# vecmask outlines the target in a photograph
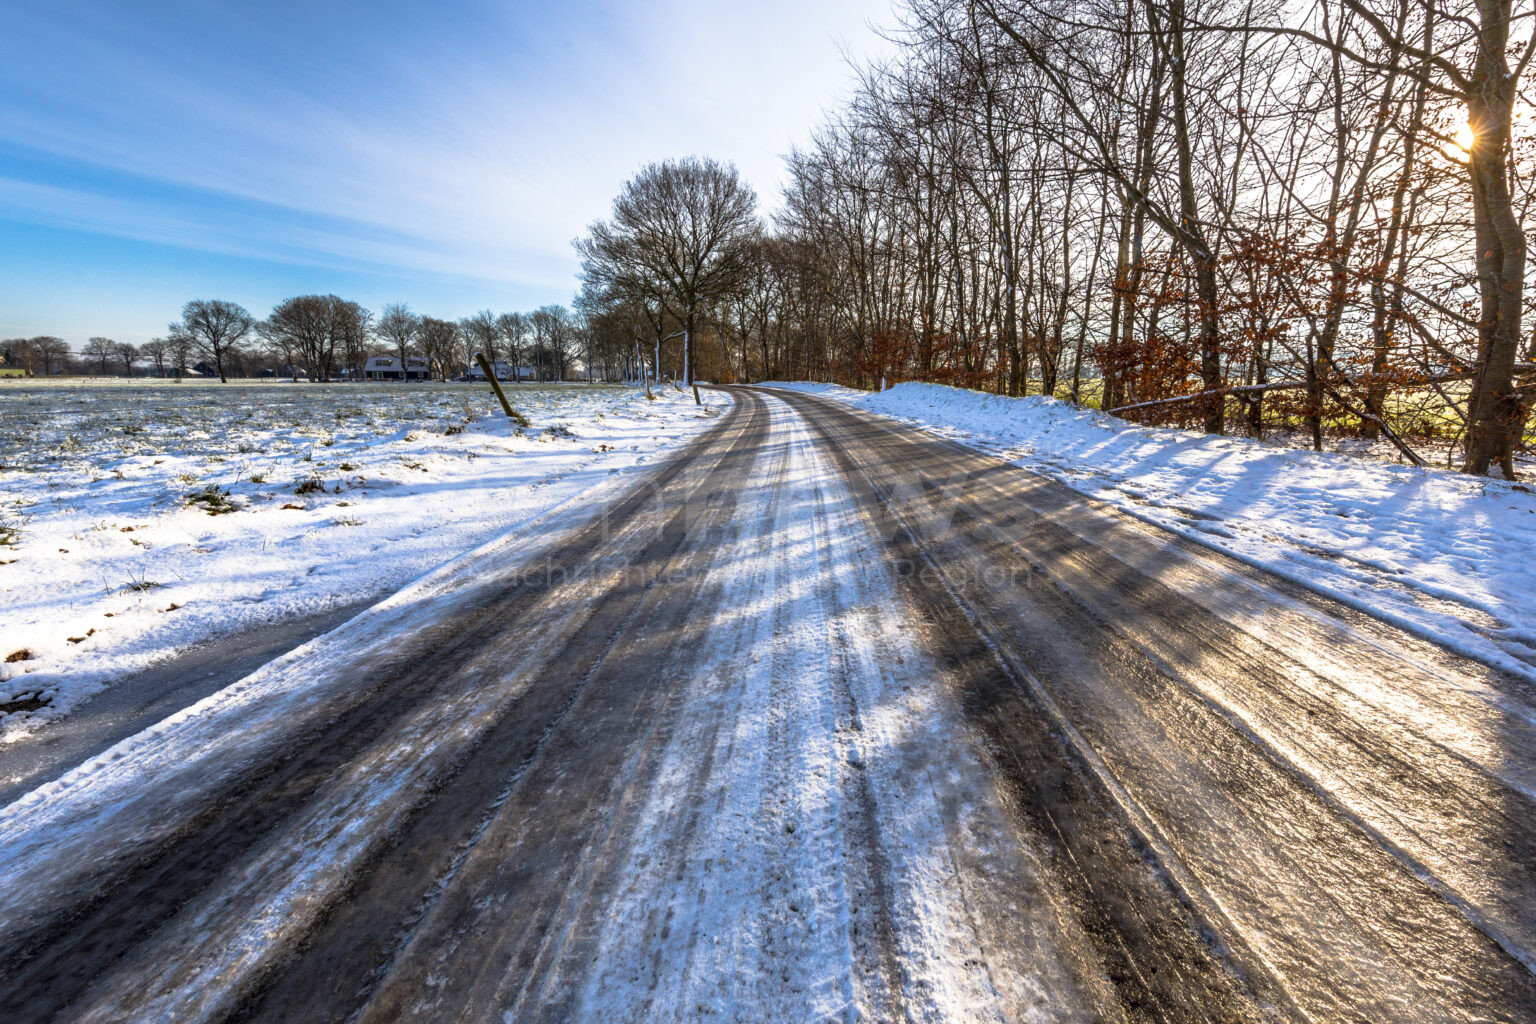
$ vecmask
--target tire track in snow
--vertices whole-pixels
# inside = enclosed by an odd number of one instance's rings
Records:
[[[737,615],[717,619],[707,646],[746,675],[735,731],[708,789],[714,825],[684,857],[652,849],[676,833],[668,820],[682,815],[670,791],[658,791],[645,817],[656,828],[636,845],[630,884],[620,906],[605,909],[611,939],[594,955],[594,975],[575,1019],[631,1020],[726,1019],[1015,1020],[1045,1014],[1057,1019],[1105,1019],[1079,989],[1094,984],[1102,1007],[1115,1005],[1108,982],[1076,970],[1084,938],[1053,922],[1059,902],[1026,860],[956,714],[948,710],[934,667],[901,636],[909,623],[878,551],[832,467],[797,417],[786,415],[774,438],[795,452],[791,488],[768,537],[776,549],[757,596],[731,604]],[[815,920],[823,933],[843,933],[841,949],[806,944]],[[740,657],[743,619],[750,617],[750,657]],[[677,764],[699,758],[678,738]]]
[[[1192,561],[1172,543],[1117,564],[1101,557],[1114,546],[1121,520],[1083,509],[1077,522],[1032,510],[1044,488],[1028,474],[1005,468],[960,446],[885,427],[828,404],[796,397],[790,400],[821,422],[854,474],[871,479],[870,501],[911,526],[927,549],[906,543],[943,584],[935,607],[956,601],[1030,700],[1042,702],[1120,801],[1199,912],[1242,951],[1238,960],[1268,967],[1309,1011],[1349,1019],[1394,1019],[1404,1005],[1414,1006],[1413,1019],[1466,1019],[1485,1012],[1494,1019],[1525,1020],[1533,1002],[1531,979],[1392,859],[1330,801],[1320,799],[1310,779],[1215,709],[1208,698],[1185,688],[1200,667],[1231,682],[1262,679],[1298,654],[1288,641],[1245,663],[1243,636],[1210,611],[1193,612],[1185,595],[1125,568],[1139,559],[1184,576]],[[1333,659],[1362,658],[1355,671],[1379,664],[1404,692],[1414,683],[1430,694],[1436,685],[1391,657],[1393,647],[1426,653],[1365,623],[1369,647],[1347,637]],[[1265,640],[1280,635],[1262,611],[1294,612],[1294,595],[1264,597],[1260,586],[1245,580],[1250,606],[1236,621]],[[995,563],[1025,570],[1012,591],[983,583],[974,568]],[[1501,886],[1498,864],[1521,865],[1520,853],[1495,849],[1491,860],[1468,858],[1467,865]],[[1398,742],[1398,732],[1380,725],[1345,732],[1365,749]],[[1532,816],[1518,809],[1503,821],[1515,843]],[[1367,780],[1437,779],[1433,767],[1427,775],[1379,770]],[[897,495],[891,485],[906,471],[926,484]],[[1111,611],[1090,610],[1086,604],[1107,593],[1122,602]],[[1019,740],[1000,730],[996,746],[1005,751]],[[1308,729],[1349,721],[1331,708],[1331,718]],[[1148,619],[1160,626],[1137,632]],[[1470,786],[1474,806],[1482,789]],[[1302,638],[1317,632],[1303,623]]]
[[[581,909],[601,900],[612,880],[611,863],[637,818],[636,798],[655,769],[651,753],[675,729],[680,695],[665,684],[683,674],[694,646],[689,614],[712,605],[698,596],[713,586],[705,569],[709,553],[737,500],[730,482],[742,476],[764,431],[765,419],[754,405],[752,424],[704,490],[704,502],[679,536],[677,550],[659,570],[655,586],[648,586],[635,620],[641,629],[608,652],[593,673],[577,709],[559,727],[404,948],[358,1018],[362,1021],[451,1016],[485,1019],[508,1012],[526,1020],[563,1019],[570,994],[569,960],[581,961],[589,938]]]
[[[152,997],[145,978],[119,969],[119,961],[149,964],[151,976],[165,979],[158,995],[168,1000],[207,1000],[206,1012],[216,1016],[260,963],[295,939],[284,914],[256,918],[254,931],[238,913],[222,927],[188,925],[184,906],[213,913],[230,896],[212,888],[245,860],[266,874],[248,880],[248,900],[269,892],[314,916],[326,903],[292,881],[306,870],[333,887],[345,876],[301,827],[294,851],[264,849],[331,779],[335,798],[372,804],[371,824],[384,826],[377,835],[358,834],[345,812],[328,816],[322,805],[308,819],[324,829],[341,861],[358,855],[346,842],[369,843],[387,838],[421,795],[410,786],[393,792],[394,773],[375,780],[352,766],[373,743],[389,764],[411,764],[410,751],[419,748],[442,757],[442,763],[417,762],[450,775],[461,763],[427,737],[401,745],[411,734],[389,731],[416,716],[443,720],[444,687],[477,675],[509,651],[485,648],[509,617],[550,605],[551,580],[517,576],[513,587],[479,597],[449,623],[436,623],[415,640],[425,648],[366,659],[346,678],[353,686],[320,688],[325,699],[296,703],[299,720],[317,725],[292,730],[264,764],[254,753],[211,774],[209,791],[170,793],[181,815],[145,828],[144,820],[128,818],[133,804],[117,810],[129,829],[127,851],[99,858],[113,834],[77,833],[82,841],[50,853],[96,889],[82,892],[56,884],[49,904],[32,892],[33,921],[9,919],[0,935],[6,955],[26,983],[0,986],[0,1009],[27,1019],[44,1019],[81,996],[81,980],[97,974],[103,1013],[116,1015],[124,990],[138,1000]],[[710,454],[729,419],[619,501],[612,515],[579,528],[562,552],[576,559],[597,550],[613,529],[647,513],[656,493],[686,469],[690,456]],[[197,936],[212,931],[224,952],[182,949],[166,957],[150,957],[151,937],[168,924],[179,924]],[[556,606],[558,629],[551,631],[541,653],[549,657],[574,636],[584,617]],[[185,978],[219,955],[234,958],[220,973],[235,973],[228,982]],[[481,729],[505,710],[504,703],[471,716]],[[418,779],[417,790],[432,791],[431,775]],[[459,749],[472,744],[473,735],[462,735]],[[194,895],[209,892],[202,905]]]

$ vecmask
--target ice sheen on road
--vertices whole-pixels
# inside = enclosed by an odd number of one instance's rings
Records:
[[[1012,623],[1033,667],[1052,678],[1039,686],[1068,710],[1062,725],[1149,825],[1172,839],[1166,864],[1187,866],[1216,909],[1210,916],[1249,944],[1325,1020],[1339,1014],[1338,991],[1378,1020],[1416,1006],[1409,1019],[1485,1019],[1456,1016],[1460,996],[1472,1001],[1493,970],[1475,962],[1485,935],[1529,968],[1536,942],[1530,923],[1529,831],[1530,753],[1536,746],[1528,692],[1517,681],[1399,634],[1378,621],[1295,590],[1086,501],[1033,474],[995,474],[995,522],[1042,520],[1012,533],[997,529],[988,542],[1049,563],[1041,570],[1104,626],[1067,630],[1058,644],[1035,642],[1062,622]],[[894,507],[912,504],[941,563],[959,563],[964,553],[945,550],[954,504],[986,494],[990,457],[929,438],[933,461],[909,496],[895,492]],[[1045,665],[1099,634],[1120,634],[1131,645],[1106,661],[1131,665],[1142,657],[1157,670],[1138,678],[1065,662],[1046,674]],[[815,399],[842,420],[870,422],[887,441],[872,459],[878,468],[916,463],[925,452],[916,432]],[[1414,893],[1422,882],[1455,908]],[[1395,876],[1383,853],[1397,859],[1406,873]],[[1180,604],[1201,615],[1160,614]],[[1132,580],[1121,589],[1112,583],[1128,570]],[[1434,968],[1420,973],[1415,957]]]
[[[23,650],[28,658],[0,665],[0,702],[40,693],[49,703],[42,709],[0,717],[0,742],[15,741],[68,712],[104,688],[198,643],[270,624],[303,620],[384,596],[461,552],[570,502],[617,474],[643,469],[659,452],[708,426],[729,398],[706,390],[702,409],[682,390],[664,387],[651,402],[636,387],[519,384],[508,389],[533,425],[520,430],[507,422],[486,385],[151,382],[122,383],[8,383],[0,387],[0,523],[20,526],[18,543],[0,547],[0,602],[7,610],[1,659]],[[213,487],[226,495],[228,513],[215,515],[187,497]]]
[[[1028,843],[1010,826],[1000,798],[909,626],[894,579],[834,469],[795,416],[770,399],[775,430],[733,512],[734,534],[709,562],[728,601],[679,641],[698,653],[694,670],[674,683],[682,707],[650,786],[625,798],[641,802],[640,829],[608,840],[627,847],[616,899],[593,907],[578,884],[566,893],[562,929],[599,927],[599,949],[582,978],[547,969],[504,984],[506,1020],[550,988],[577,985],[579,1019],[784,1021],[827,1018],[938,1021],[1092,1020],[1115,999],[1081,953],[1085,945]],[[98,865],[173,830],[210,780],[237,776],[281,744],[295,717],[318,712],[361,646],[385,637],[407,645],[426,601],[446,616],[482,570],[536,559],[554,531],[528,530],[489,544],[472,558],[443,569],[339,629],[0,811],[0,930],[15,928],[55,894],[85,884]],[[250,979],[282,959],[390,828],[407,795],[430,784],[436,763],[470,740],[493,712],[479,687],[408,717],[321,789],[303,811],[220,883],[184,907],[116,972],[95,982],[78,1020],[112,1020],[133,1004],[157,1019],[212,1020],[226,1015]],[[560,927],[539,947],[538,962],[564,965]],[[416,991],[421,1013],[431,1006],[430,986]]]
[[[878,393],[807,382],[776,382],[768,386],[813,392],[974,445],[1057,481],[1131,515],[1275,573],[1497,668],[1536,682],[1536,572],[1528,556],[1536,550],[1536,497],[1528,486],[1471,478],[1446,471],[1385,464],[1343,454],[1300,451],[1248,439],[1140,426],[1048,397],[1010,398],[932,384],[902,383]]]
[[[762,481],[737,515],[764,518],[765,529],[743,536],[717,563],[731,575],[725,614],[696,641],[713,654],[691,686],[685,729],[676,732],[640,819],[621,898],[608,906],[595,969],[584,986],[583,1019],[771,1021],[852,1019],[938,1021],[1092,1020],[1083,986],[1109,987],[1100,978],[1075,976],[1068,951],[1083,944],[1053,912],[1057,901],[1034,859],[1006,824],[998,798],[937,682],[940,674],[905,630],[888,562],[801,420],[773,404],[781,470],[761,467]],[[889,922],[875,919],[881,883],[890,885]],[[874,852],[884,865],[859,865]]]

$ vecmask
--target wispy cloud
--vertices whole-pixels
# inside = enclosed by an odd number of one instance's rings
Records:
[[[798,0],[753,8],[678,0],[643,8],[591,2],[572,5],[456,3],[429,6],[399,3],[231,5],[229,9],[175,2],[149,6],[65,0],[53,5],[12,5],[0,17],[0,77],[11,100],[0,109],[0,143],[17,154],[0,186],[0,219],[326,269],[412,271],[505,283],[560,299],[570,292],[575,264],[568,242],[605,209],[617,186],[644,161],[699,151],[735,161],[770,202],[777,196],[781,156],[847,82],[838,47],[861,53],[884,48],[866,23],[891,20],[886,0],[851,0],[845,5]]]

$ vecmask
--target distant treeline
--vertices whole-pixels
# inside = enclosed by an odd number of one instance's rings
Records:
[[[68,374],[173,377],[193,375],[221,377],[289,376],[317,382],[363,378],[370,358],[387,355],[402,372],[407,364],[438,380],[466,375],[479,352],[515,379],[551,381],[572,378],[611,380],[635,375],[635,358],[627,347],[599,338],[583,317],[556,303],[527,313],[494,313],[488,309],[456,321],[418,315],[405,304],[389,304],[377,315],[358,303],[332,295],[304,295],[282,301],[262,320],[235,302],[199,299],[186,302],[179,320],[168,325],[167,335],[139,345],[94,336],[76,353],[60,337],[46,336],[0,340],[0,365],[38,375]]]

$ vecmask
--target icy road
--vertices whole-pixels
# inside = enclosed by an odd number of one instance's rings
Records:
[[[744,390],[717,425],[644,479],[613,484],[578,513],[530,525],[0,809],[0,1021],[140,1021],[1523,1021],[1536,1018],[1536,696],[1530,686],[1140,522],[998,459],[811,395]]]

